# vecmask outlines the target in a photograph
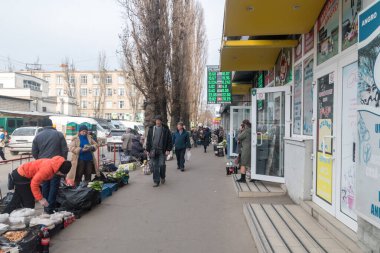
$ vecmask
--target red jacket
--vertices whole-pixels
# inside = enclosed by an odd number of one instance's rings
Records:
[[[17,170],[20,176],[22,176],[31,179],[31,190],[34,196],[37,201],[41,200],[43,197],[41,193],[40,186],[42,182],[52,179],[53,177],[58,171],[61,166],[65,160],[62,156],[56,156],[52,158],[45,158],[22,164]]]

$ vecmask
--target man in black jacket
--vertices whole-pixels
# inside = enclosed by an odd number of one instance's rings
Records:
[[[55,156],[61,156],[67,160],[68,150],[67,143],[63,134],[59,132],[52,126],[52,121],[47,118],[43,120],[42,125],[44,128],[41,132],[37,134],[33,141],[32,148],[32,154],[35,159],[47,158],[51,158]],[[56,203],[56,198],[58,191],[61,177],[56,175],[51,179],[51,180],[43,183],[42,187],[42,191],[43,197],[49,202],[49,206],[44,208],[46,213],[53,213]]]
[[[172,149],[172,138],[171,133],[168,127],[162,123],[162,119],[159,115],[155,117],[155,125],[150,127],[148,133],[147,140],[146,149],[152,161],[153,166],[154,170],[153,171],[153,175],[154,187],[158,187],[160,184],[160,178],[163,185],[165,183],[166,173],[166,167],[165,163],[166,157]]]

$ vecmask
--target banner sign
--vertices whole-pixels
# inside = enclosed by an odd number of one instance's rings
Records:
[[[338,50],[339,42],[338,44],[339,32],[339,0],[327,0],[325,5],[318,19],[318,40],[317,63],[318,65],[326,61],[332,57],[338,54]]]
[[[301,135],[302,117],[302,64],[298,64],[294,69],[294,77],[295,75],[294,81],[294,85],[293,104],[294,102],[293,109],[293,120],[294,118],[293,125],[293,134]]]
[[[358,117],[358,158],[356,172],[356,211],[358,215],[372,224],[380,228],[380,132],[380,109],[379,105],[380,99],[380,0],[376,2],[363,11],[359,15],[359,73],[358,96],[358,102],[359,106],[357,115]]]
[[[302,50],[303,42],[303,38],[301,35],[299,38],[299,42],[295,49],[295,55],[294,53],[295,57],[294,62],[296,62],[302,58]]]
[[[231,96],[231,78],[231,72],[219,72],[219,66],[207,66],[207,87],[208,85],[207,94],[207,104],[227,104],[232,102]]]
[[[343,9],[342,18],[342,51],[348,48],[354,44],[357,43],[358,31],[358,14],[360,11],[362,7],[362,0],[343,0],[342,5],[342,11]]]
[[[303,134],[305,135],[312,136],[313,134],[313,96],[314,98],[313,91],[313,74],[314,60],[313,55],[305,60],[303,66],[304,70],[303,71],[303,80],[304,78],[303,85]]]
[[[283,48],[280,53],[275,66],[275,85],[277,86],[281,86],[286,84],[292,81],[292,49],[290,48]]]
[[[304,43],[303,41],[304,45],[304,54],[306,54],[314,48],[314,26],[309,33],[305,34]]]

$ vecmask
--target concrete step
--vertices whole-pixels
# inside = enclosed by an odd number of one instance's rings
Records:
[[[361,248],[357,245],[359,245],[357,237],[357,234],[341,222],[312,201],[304,201],[300,203],[300,204],[303,209],[311,216],[323,227],[328,231],[338,240],[343,244],[352,249],[352,252],[361,252]]]
[[[259,253],[266,253],[299,252],[308,252],[312,253],[317,252],[331,253],[350,252],[362,252],[356,251],[348,246],[343,244],[339,241],[302,208],[298,205],[249,204],[248,203],[244,205],[244,213],[252,235],[256,243]]]
[[[238,175],[234,174],[232,176],[233,183],[235,187],[235,189],[239,197],[243,198],[264,197],[281,196],[286,194],[286,191],[282,184],[278,184],[262,181],[249,182],[249,180],[248,179],[246,183],[240,183],[235,181],[240,177]]]

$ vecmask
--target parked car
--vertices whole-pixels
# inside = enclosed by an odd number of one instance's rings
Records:
[[[133,130],[137,131],[140,135],[144,136],[145,132],[145,129],[143,124],[138,122],[121,121],[121,122],[124,126],[124,128],[131,128]]]
[[[32,149],[32,143],[35,137],[43,128],[41,127],[21,127],[16,129],[15,129],[13,133],[11,134],[10,139],[8,146],[9,150],[12,155],[16,155],[21,152],[24,153],[31,153]]]
[[[122,135],[126,133],[126,130],[124,129],[112,129],[109,134],[107,138],[107,149],[109,152],[114,150],[114,148],[121,151],[122,143],[122,139],[121,141]],[[131,132],[132,134],[137,135],[138,135],[138,133],[137,131],[132,129]]]

